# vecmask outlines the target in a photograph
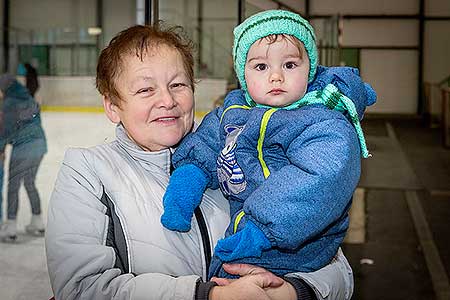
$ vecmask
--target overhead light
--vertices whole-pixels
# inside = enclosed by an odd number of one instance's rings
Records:
[[[91,35],[100,35],[102,33],[102,29],[99,27],[89,27],[88,30],[88,34]]]

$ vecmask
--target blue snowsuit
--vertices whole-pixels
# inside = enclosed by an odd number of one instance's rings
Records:
[[[231,277],[220,268],[223,261],[254,264],[280,275],[297,271],[306,272],[320,269],[331,261],[343,240],[348,227],[351,198],[359,180],[361,151],[354,126],[342,113],[328,108],[321,104],[309,105],[290,110],[269,108],[249,107],[241,90],[235,90],[228,94],[222,107],[217,108],[206,116],[197,130],[186,137],[173,155],[173,163],[176,168],[192,164],[200,168],[206,177],[206,186],[214,189],[219,187],[230,202],[231,221],[224,238],[217,244],[210,270],[210,276]],[[366,106],[375,102],[375,94],[370,87],[371,96],[366,93],[367,86],[362,82],[355,69],[341,67],[339,71],[319,66],[316,78],[308,87],[308,91],[322,90],[329,82],[345,90],[352,99],[361,118]],[[268,241],[256,246],[260,238],[254,238],[254,232],[263,232]],[[260,248],[258,252],[243,257],[239,255],[240,251],[246,252],[253,247]],[[186,189],[191,189],[196,183],[195,176],[190,176]],[[326,77],[330,73],[343,74],[342,79],[338,76]],[[166,194],[171,192],[170,184]]]

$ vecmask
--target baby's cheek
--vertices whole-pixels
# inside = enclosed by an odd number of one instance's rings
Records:
[[[250,95],[253,98],[257,97],[261,92],[262,90],[262,85],[257,82],[250,82],[248,85],[248,90]]]

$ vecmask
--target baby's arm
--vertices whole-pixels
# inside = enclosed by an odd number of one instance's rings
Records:
[[[200,203],[204,190],[207,188],[217,189],[219,186],[217,172],[217,158],[223,147],[221,140],[221,121],[225,108],[245,101],[242,91],[236,90],[227,94],[224,107],[217,108],[206,116],[196,131],[185,137],[175,152],[172,161],[176,169],[172,175],[166,192],[163,198],[163,202],[165,211],[161,218],[162,224],[168,229],[180,231],[187,231],[190,229],[192,216],[195,209]]]
[[[161,224],[168,229],[175,231],[186,232],[191,229],[191,221],[194,211],[201,201],[204,192],[208,183],[207,175],[198,167],[193,164],[186,164],[175,170],[171,176],[170,180],[163,198],[164,212],[161,217]]]
[[[163,199],[164,212],[160,219],[163,226],[171,230],[186,232],[190,230],[191,226],[191,220],[195,209],[200,203],[204,192],[207,187],[213,188],[217,188],[216,169],[216,160],[220,150],[219,121],[218,114],[221,113],[222,108],[218,108],[206,116],[197,130],[185,137],[175,152],[172,159],[173,164],[176,168],[171,177]]]

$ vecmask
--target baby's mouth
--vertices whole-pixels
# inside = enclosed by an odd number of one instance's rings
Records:
[[[274,89],[270,90],[268,94],[274,95],[278,95],[283,93],[286,92],[282,89]]]

